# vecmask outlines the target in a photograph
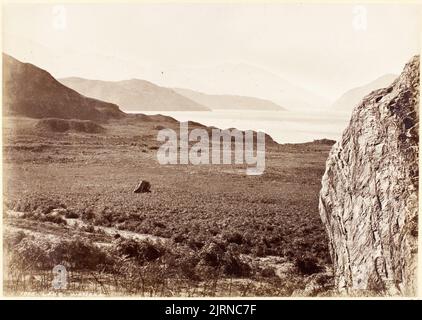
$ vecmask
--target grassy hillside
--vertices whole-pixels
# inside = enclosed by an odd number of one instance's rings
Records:
[[[37,118],[51,118],[74,119],[90,120],[102,122],[112,119],[117,119],[123,117],[124,113],[120,111],[117,105],[86,97],[73,90],[68,88],[60,83],[46,71],[28,63],[23,63],[3,53],[3,115],[22,116]]]

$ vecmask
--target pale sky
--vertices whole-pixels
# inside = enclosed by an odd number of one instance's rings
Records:
[[[421,10],[418,5],[365,5],[367,23],[360,20],[364,15],[353,5],[231,4],[203,4],[122,4],[64,5],[64,21],[61,8],[50,5],[4,5],[3,10],[3,46],[5,51],[19,59],[41,66],[57,77],[75,76],[108,80],[118,80],[128,78],[139,78],[153,81],[152,71],[172,69],[182,70],[199,67],[211,68],[227,63],[252,65],[274,73],[291,82],[332,100],[351,88],[364,84],[386,73],[400,73],[404,65],[412,56],[420,52]],[[167,84],[165,78],[160,80],[162,85],[177,85],[177,77]]]

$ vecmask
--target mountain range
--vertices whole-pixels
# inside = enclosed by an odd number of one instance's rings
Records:
[[[241,97],[253,97],[271,102],[291,111],[312,110],[329,107],[332,101],[296,84],[292,83],[281,76],[260,66],[256,66],[249,63],[223,63],[214,65],[194,66],[177,65],[175,66],[155,65],[146,64],[135,59],[121,58],[111,55],[92,54],[73,47],[48,47],[31,40],[9,34],[5,39],[3,46],[5,52],[23,61],[30,61],[41,68],[48,70],[58,79],[67,77],[70,70],[80,78],[102,80],[116,79],[120,80],[133,79],[143,79],[162,88],[183,88],[211,95],[225,95]],[[102,66],[93,70],[93,64]],[[207,106],[203,106],[196,110],[207,108]],[[269,111],[275,106],[268,106]],[[127,108],[121,104],[122,109]]]
[[[88,80],[81,78],[63,78],[58,81],[50,73],[30,63],[23,63],[12,57],[3,53],[3,115],[21,115],[36,118],[54,117],[65,119],[74,118],[84,120],[105,121],[112,118],[119,118],[124,117],[124,111],[137,111],[141,110],[158,111],[205,111],[221,109],[254,110],[283,110],[287,109],[269,100],[246,96],[227,94],[210,94],[188,89],[163,87],[145,80],[136,79],[117,81]],[[349,111],[366,95],[376,89],[388,86],[397,78],[395,74],[387,74],[367,84],[350,90],[343,94],[332,106],[331,110]]]
[[[360,86],[352,89],[346,92],[341,96],[333,103],[331,109],[338,111],[350,111],[367,95],[373,91],[377,89],[383,88],[389,86],[398,76],[394,74],[386,74],[362,86]]]
[[[177,66],[173,68],[164,68],[158,72],[148,74],[148,79],[160,85],[175,88],[184,88],[213,95],[225,95],[254,97],[269,101],[290,111],[295,111],[324,108],[331,106],[331,101],[300,86],[296,85],[276,74],[263,68],[244,63],[226,63],[220,65],[204,67],[195,67]]]
[[[61,83],[73,89],[86,96],[117,104],[125,111],[140,111],[138,110],[148,111],[209,111],[210,109],[194,101],[179,94],[172,89],[159,86],[147,81],[138,79],[134,79],[119,81],[109,81],[91,80],[73,77],[69,78],[58,79]]]
[[[232,95],[213,95],[200,92],[188,89],[174,88],[173,90],[180,94],[209,108],[213,110],[220,109],[263,110],[268,110],[281,111],[286,109],[278,105],[271,101],[252,97]]]
[[[125,111],[208,111],[216,109],[270,110],[285,110],[282,107],[268,100],[245,96],[225,95],[211,95],[187,89],[173,88],[162,87],[145,80],[135,79],[119,81],[109,81],[91,80],[73,77],[69,78],[58,79],[61,83],[73,89],[86,96],[117,104]]]

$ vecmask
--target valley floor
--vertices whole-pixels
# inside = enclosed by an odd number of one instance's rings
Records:
[[[242,165],[159,165],[156,159],[157,141],[157,122],[111,123],[104,125],[105,132],[96,134],[52,132],[35,128],[36,120],[24,118],[4,119],[3,173],[4,177],[4,218],[5,292],[10,295],[124,295],[157,296],[261,296],[328,295],[333,283],[325,231],[318,214],[318,195],[330,144],[318,143],[267,145],[265,174],[258,176],[247,176]],[[64,264],[69,272],[67,290],[55,290],[50,286],[54,275],[51,271],[56,264]],[[151,182],[151,193],[136,194],[132,191],[141,179]],[[170,128],[175,123],[159,123]]]

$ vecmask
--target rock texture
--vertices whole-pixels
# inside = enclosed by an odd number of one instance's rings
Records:
[[[374,91],[365,97],[354,110],[351,120],[340,141],[333,146],[326,164],[326,171],[323,177],[319,208],[321,217],[328,233],[330,251],[334,267],[336,288],[348,294],[367,295],[379,294],[412,296],[416,294],[418,189],[418,166],[419,72],[419,56],[415,56],[405,67],[401,75],[388,87]]]

